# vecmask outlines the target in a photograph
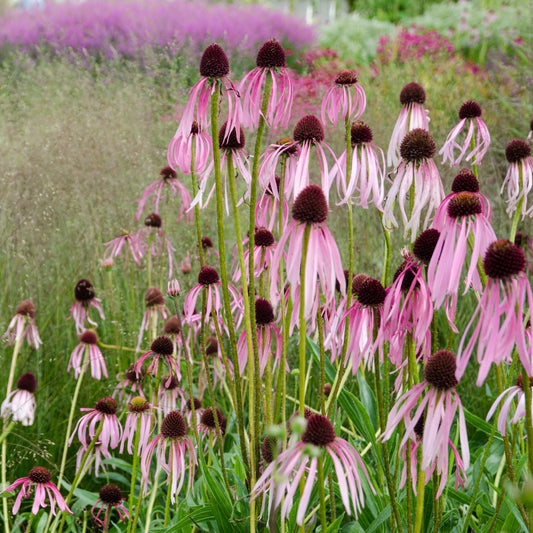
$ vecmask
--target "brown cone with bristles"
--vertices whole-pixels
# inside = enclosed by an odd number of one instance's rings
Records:
[[[174,346],[172,340],[167,336],[160,336],[153,341],[151,345],[151,351],[157,354],[165,356],[169,356],[173,354],[174,350]]]
[[[131,413],[141,413],[147,411],[150,407],[149,402],[144,398],[140,396],[135,396],[137,397],[132,398],[128,404],[128,411]]]
[[[36,466],[31,469],[27,477],[33,482],[39,484],[45,484],[51,482],[51,475],[49,471],[45,467]]]
[[[298,151],[298,147],[293,140],[287,137],[285,137],[278,140],[275,144],[285,147],[280,150],[280,155],[295,155]]]
[[[177,174],[175,170],[171,167],[167,165],[161,169],[160,174],[165,181],[177,178]]]
[[[217,272],[214,268],[207,266],[201,267],[198,277],[198,283],[202,285],[210,285],[216,283],[220,280],[219,276]]]
[[[254,236],[255,246],[262,247],[269,247],[273,245],[275,241],[274,242],[274,237],[271,231],[264,227],[260,227],[255,230]]]
[[[323,447],[331,443],[335,440],[336,436],[334,428],[328,418],[320,414],[312,414],[307,420],[307,427],[301,438],[302,442],[311,444]]]
[[[403,276],[401,288],[403,292],[408,292],[411,288],[415,278],[415,273],[411,265],[406,271],[407,266],[412,263],[412,260],[406,259],[397,269],[393,276],[393,283],[397,280],[401,274],[405,272],[404,276]],[[417,284],[418,287],[418,281]]]
[[[410,82],[403,87],[400,93],[400,102],[403,106],[412,103],[424,104],[426,99],[426,95],[425,91],[421,85],[415,82]]]
[[[373,134],[371,128],[361,121],[355,121],[351,126],[351,142],[352,146],[365,143],[370,143],[373,139]]]
[[[161,290],[156,287],[151,287],[146,290],[145,296],[145,303],[146,307],[151,307],[164,305],[165,301],[164,296]]]
[[[510,163],[517,163],[526,158],[531,156],[531,148],[527,142],[520,139],[512,139],[508,144],[505,151],[507,161]]]
[[[192,406],[193,404],[196,411],[200,409],[201,409],[201,402],[199,398],[194,397],[192,403],[192,405],[190,397],[187,401],[186,400],[185,407],[187,411],[192,411]]]
[[[105,503],[111,505],[116,505],[120,503],[123,499],[122,492],[120,488],[115,484],[111,483],[106,485],[105,485],[100,489],[99,494],[101,500]]]
[[[118,409],[116,401],[111,397],[104,397],[97,402],[94,409],[104,414],[111,415],[115,415]]]
[[[213,244],[212,240],[208,237],[203,235],[201,239],[202,247],[205,251],[205,249],[213,248]]]
[[[479,182],[475,176],[473,172],[468,169],[464,168],[457,174],[453,181],[451,189],[453,193],[466,192],[471,192],[475,193],[479,192]]]
[[[34,374],[30,372],[21,375],[17,382],[17,389],[21,390],[25,390],[31,393],[35,392],[37,386],[37,382],[36,378]]]
[[[415,257],[426,264],[430,263],[434,251],[440,236],[440,232],[437,229],[431,228],[422,232],[415,241],[413,247],[413,253]]]
[[[422,128],[417,128],[408,132],[404,137],[400,145],[400,154],[403,160],[409,162],[419,161],[432,158],[435,154],[436,150],[436,146],[433,138],[428,131]]]
[[[95,288],[89,280],[85,279],[80,279],[76,285],[74,291],[76,300],[82,302],[86,302],[92,300],[95,296]]]
[[[293,136],[295,141],[301,144],[305,142],[312,142],[314,143],[323,141],[325,137],[324,133],[324,129],[319,119],[313,115],[306,115],[298,121],[293,132]]]
[[[501,239],[491,244],[487,250],[483,260],[483,266],[488,277],[495,279],[499,279],[508,278],[524,271],[526,266],[525,258],[522,249],[518,246],[505,239]]]
[[[355,275],[352,280],[352,294],[357,296],[357,294],[362,284],[365,280],[369,278],[368,274],[362,273],[358,273],[360,274]]]
[[[262,298],[258,298],[255,303],[255,316],[257,325],[264,325],[268,324],[273,323],[275,318],[273,308],[269,301]]]
[[[228,136],[226,132],[227,126],[227,120],[221,127],[219,131],[219,145],[222,150],[239,150],[244,148],[245,144],[245,135],[243,130],[239,126],[239,136],[237,136],[237,131],[234,127]]]
[[[179,319],[175,316],[172,316],[167,319],[163,328],[163,331],[167,334],[171,335],[175,335],[180,334],[181,330],[180,329],[180,323]]]
[[[461,192],[456,194],[450,201],[447,208],[448,215],[453,219],[472,215],[482,214],[482,205],[478,196],[472,193],[466,192]]]
[[[281,68],[286,67],[286,55],[284,50],[280,43],[277,40],[273,39],[264,43],[258,52],[256,58],[256,66],[262,68]]]
[[[362,283],[357,292],[358,301],[364,306],[370,307],[374,307],[382,305],[385,299],[386,293],[385,289],[379,280],[369,277],[367,277]]]
[[[209,336],[206,340],[206,355],[212,355],[217,353],[218,351],[219,346],[217,338],[213,336]]]
[[[205,409],[201,416],[200,421],[201,424],[210,429],[216,429],[216,425],[214,412],[214,408],[211,406]],[[222,434],[226,433],[225,432],[227,423],[227,419],[220,410],[219,408],[215,408],[218,422]]]
[[[276,440],[271,437],[266,436],[263,441],[261,445],[261,453],[264,460],[268,465],[274,460],[274,456],[273,449],[275,449],[277,445]]]
[[[200,63],[200,73],[203,77],[214,78],[220,78],[229,75],[229,61],[223,49],[217,44],[211,44],[204,50]]]
[[[133,363],[125,372],[125,375],[128,380],[132,383],[138,383],[142,382],[146,374],[146,370],[142,367],[138,376]]]
[[[318,223],[322,223],[326,221],[328,217],[328,204],[325,196],[322,190],[319,186],[313,184],[304,188],[297,197],[294,202],[292,208],[292,215],[294,219],[300,222],[309,224]]]
[[[175,410],[168,413],[163,420],[161,426],[161,434],[166,438],[174,439],[181,438],[185,436],[187,432],[187,424],[182,414]]]
[[[462,121],[462,119],[470,119],[479,117],[483,114],[480,106],[476,101],[470,100],[461,105],[459,112],[459,117]]]
[[[91,329],[87,330],[85,330],[82,334],[80,338],[80,341],[85,344],[96,345],[98,341],[97,335],[95,331]]]
[[[162,226],[162,221],[161,216],[156,213],[152,213],[148,215],[147,215],[144,221],[144,225],[148,227],[152,227],[159,228]]]
[[[456,370],[456,357],[450,350],[439,350],[429,358],[424,368],[424,379],[431,385],[440,390],[448,390],[455,387],[458,383],[458,382],[455,376]]]
[[[29,318],[34,319],[36,314],[36,309],[33,301],[28,299],[23,301],[19,303],[16,309],[16,314],[24,316],[28,316]]]
[[[357,75],[355,71],[345,69],[338,73],[335,79],[335,84],[340,85],[354,85],[358,80]]]

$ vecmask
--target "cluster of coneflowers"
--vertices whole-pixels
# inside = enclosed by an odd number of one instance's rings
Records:
[[[52,471],[36,465],[27,476],[8,484],[5,458],[9,435],[17,421],[27,425],[34,421],[36,378],[23,373],[13,391],[17,357],[25,341],[38,350],[40,341],[34,322],[35,306],[29,301],[22,302],[4,337],[14,348],[6,398],[2,405],[2,481],[5,493],[21,486],[12,510],[16,515],[34,487],[33,515],[49,500],[52,512],[46,528],[62,532],[74,498],[87,473],[99,478],[119,454],[131,465],[130,486],[103,485],[92,511],[95,522],[107,531],[113,519],[127,522],[127,532],[134,532],[140,519],[148,532],[156,500],[163,500],[163,528],[175,523],[179,506],[206,494],[205,477],[216,466],[227,498],[247,500],[249,531],[291,527],[327,529],[341,510],[358,520],[368,500],[383,496],[390,505],[389,530],[427,531],[431,526],[424,514],[424,490],[431,483],[434,499],[431,527],[437,532],[443,514],[443,491],[480,483],[471,468],[465,412],[457,389],[470,367],[480,388],[494,368],[499,395],[489,414],[505,442],[508,479],[521,483],[533,472],[533,426],[531,387],[525,386],[533,376],[533,356],[531,267],[532,239],[516,230],[520,221],[532,218],[533,159],[527,140],[511,139],[505,151],[510,166],[501,187],[513,222],[509,239],[499,238],[491,225],[491,205],[482,192],[482,161],[491,141],[478,102],[462,103],[458,121],[438,153],[458,171],[447,196],[435,160],[437,145],[430,132],[425,90],[416,82],[408,83],[400,93],[401,110],[385,157],[365,122],[366,94],[354,71],[340,71],[318,111],[297,120],[292,135],[263,146],[290,123],[293,89],[282,46],[272,39],[258,51],[257,66],[238,84],[229,79],[229,62],[220,46],[213,44],[204,51],[200,66],[201,78],[191,91],[180,122],[168,149],[168,164],[140,198],[134,219],[144,218],[144,226],[106,243],[103,266],[109,269],[121,256],[127,266],[146,266],[148,286],[136,349],[103,344],[97,334],[98,322],[106,319],[94,286],[85,278],[76,283],[71,313],[79,340],[67,365],[76,380],[60,463]],[[382,222],[385,241],[382,273],[355,273],[355,240],[362,229],[353,226],[353,209],[375,210]],[[169,213],[179,195],[178,224],[194,223],[198,249],[182,254],[181,273],[197,275],[197,283],[184,295],[175,276],[175,246],[167,239]],[[340,404],[352,382],[372,388],[376,411],[369,443]],[[110,379],[105,358],[116,351],[121,365],[120,380],[75,422],[83,376]],[[508,432],[510,423],[527,435],[529,469],[516,473]],[[327,222],[334,203],[345,217],[346,264]],[[401,226],[409,245],[402,252],[402,262],[391,277],[390,232]],[[216,205],[217,246],[203,234],[202,210],[213,200]],[[325,125],[340,126],[347,144],[339,155],[326,142]],[[471,319],[457,318],[458,299],[469,292],[477,303]],[[157,285],[156,271],[169,273],[166,296]],[[70,449],[76,452],[75,476],[65,470]],[[226,246],[227,225],[235,233],[232,259]],[[517,505],[524,524],[533,527],[524,505]],[[253,153],[246,151],[246,136],[255,133]],[[463,520],[468,524],[476,501],[476,492]],[[9,532],[10,523],[4,498],[4,527]],[[190,190],[180,179],[190,175]],[[448,349],[457,338],[458,352]],[[241,468],[235,468],[235,454],[239,455]],[[69,491],[62,497],[63,479]]]

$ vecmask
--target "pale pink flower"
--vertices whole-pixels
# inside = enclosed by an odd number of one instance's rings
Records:
[[[186,400],[186,395],[184,390],[179,386],[180,382],[179,378],[176,375],[168,374],[162,378],[158,396],[158,406],[162,411],[164,415],[178,408],[178,399],[180,399],[181,407],[185,406]]]
[[[146,372],[157,376],[159,363],[161,359],[164,359],[167,365],[169,373],[168,382],[172,378],[169,376],[173,373],[181,375],[178,362],[175,356],[174,349],[174,344],[170,337],[165,335],[158,337],[152,342],[150,350],[138,358],[134,364],[134,368],[137,374],[140,375],[142,365],[147,358],[152,358]]]
[[[455,166],[459,165],[464,158],[476,165],[480,164],[490,145],[490,134],[486,125],[481,118],[482,113],[481,108],[477,102],[471,100],[462,104],[459,113],[459,122],[450,132],[439,154],[443,155],[443,165],[448,159],[451,165]],[[459,136],[468,123],[468,130],[462,145],[457,142]],[[459,149],[459,155],[455,155],[455,149]]]
[[[36,310],[34,303],[30,300],[24,300],[17,306],[15,315],[10,322],[8,328],[1,339],[8,339],[8,344],[12,345],[17,342],[22,342],[25,340],[31,346],[38,350],[42,343],[36,325],[34,321]]]
[[[81,335],[86,328],[85,321],[87,321],[92,326],[96,327],[98,324],[90,318],[90,309],[93,308],[98,311],[102,320],[106,320],[101,305],[101,300],[95,297],[95,288],[89,280],[85,279],[81,279],[76,285],[74,291],[75,300],[76,300],[70,309],[71,316],[74,320],[78,335]]]
[[[146,309],[141,323],[136,350],[139,352],[145,330],[146,331],[157,331],[157,323],[159,319],[166,320],[170,313],[165,304],[165,300],[162,292],[156,287],[150,287],[145,294],[145,301]]]
[[[366,477],[371,489],[375,493],[370,481],[366,468],[359,454],[350,443],[336,435],[332,424],[324,415],[312,414],[307,419],[307,428],[298,442],[290,446],[268,465],[252,489],[252,499],[266,493],[270,496],[268,506],[270,514],[284,501],[281,507],[281,515],[282,521],[287,518],[296,499],[301,481],[307,475],[299,502],[296,517],[296,523],[302,526],[309,505],[312,491],[317,481],[318,455],[327,453],[331,459],[338,483],[342,502],[348,515],[357,517],[364,505],[364,495],[362,483],[362,474]]]
[[[123,453],[125,446],[129,454],[133,455],[134,451],[139,455],[141,455],[150,438],[155,420],[154,411],[154,406],[149,403],[145,398],[138,396],[132,399],[128,404],[128,415],[124,427],[120,448],[120,453]],[[134,442],[137,430],[137,426],[139,422],[139,445],[137,450],[133,449]]]
[[[128,230],[123,230],[122,234],[114,239],[105,243],[106,249],[104,253],[104,261],[112,260],[116,257],[118,257],[123,250],[125,250],[126,260],[130,254],[135,264],[140,268],[142,268],[142,259],[146,253],[147,245],[144,241],[142,235],[137,232],[131,234]]]
[[[168,162],[171,168],[177,169],[182,173],[187,175],[193,172],[196,174],[202,174],[206,171],[211,160],[212,146],[211,136],[206,132],[200,129],[196,120],[193,120],[190,132],[185,135],[180,133],[179,128],[169,145],[167,155]]]
[[[191,198],[187,189],[177,178],[176,172],[171,167],[167,166],[160,171],[161,178],[148,186],[144,191],[140,200],[137,200],[138,205],[134,220],[139,221],[149,199],[153,195],[152,203],[155,213],[159,212],[160,202],[165,199],[168,193],[170,200],[174,201],[178,193],[180,197],[180,205],[178,221],[182,221],[185,214],[188,222],[192,222],[192,212],[187,212],[191,204]]]
[[[358,119],[363,114],[366,107],[366,95],[362,86],[358,83],[358,79],[356,73],[350,70],[343,70],[337,75],[333,86],[329,88],[323,98],[321,108],[321,119],[324,125],[328,119],[335,126],[340,117],[344,121],[353,121]]]
[[[288,223],[289,211],[287,202],[284,197],[280,204],[279,189],[280,179],[278,176],[275,180],[277,193],[274,195],[271,184],[269,184],[257,202],[255,211],[256,225],[258,227],[264,227],[272,232],[277,225],[278,217],[281,217],[282,225],[282,232],[284,231]]]
[[[32,508],[32,514],[36,515],[41,507],[46,508],[46,496],[50,501],[51,511],[54,516],[56,515],[55,504],[59,507],[59,510],[72,514],[56,485],[51,482],[51,476],[49,471],[43,467],[38,466],[32,468],[27,477],[20,478],[0,492],[0,494],[14,490],[18,486],[23,485],[15,501],[12,511],[13,515],[17,514],[23,498],[29,498],[31,487],[35,486],[35,496]]]
[[[464,332],[458,351],[457,378],[461,378],[477,343],[477,357],[480,367],[476,383],[479,387],[485,380],[492,364],[498,364],[511,361],[512,353],[515,346],[521,361],[526,368],[530,367],[531,354],[527,344],[526,329],[524,323],[524,317],[528,309],[533,309],[533,293],[525,272],[525,259],[521,248],[502,238],[491,244],[484,255],[483,264],[488,280],[475,311]],[[473,333],[469,331],[477,320]]]
[[[405,434],[399,446],[404,446],[408,439],[415,440],[416,434],[415,429],[421,417],[426,413],[422,440],[422,462],[421,467],[425,472],[435,467],[437,472],[442,477],[437,496],[441,494],[448,479],[449,465],[449,453],[450,431],[455,418],[455,414],[458,413],[459,438],[461,445],[462,470],[467,470],[470,463],[469,445],[468,441],[464,411],[459,397],[455,389],[458,382],[455,376],[456,372],[456,359],[453,353],[447,350],[439,350],[428,359],[424,368],[424,380],[403,394],[397,401],[390,411],[385,431],[382,438],[386,440],[390,439],[403,418],[405,426]]]
[[[519,139],[513,139],[508,144],[506,148],[506,157],[509,164],[509,168],[504,181],[500,192],[506,191],[507,199],[507,213],[512,216],[522,201],[521,208],[521,212],[522,218],[528,217],[533,217],[533,205],[528,206],[528,195],[533,189],[533,158],[531,155],[531,148],[528,143]]]
[[[247,73],[241,82],[240,89],[242,100],[242,121],[244,126],[255,131],[258,128],[263,97],[263,89],[267,77],[271,76],[272,84],[271,90],[264,119],[271,128],[286,128],[290,117],[293,98],[293,85],[286,66],[285,52],[279,42],[274,39],[264,43],[258,52],[256,59],[256,68]]]
[[[267,228],[261,227],[257,227],[254,233],[255,237],[254,242],[253,256],[254,260],[254,278],[258,279],[260,275],[268,270],[275,250],[275,243],[273,234]],[[248,280],[249,275],[249,263],[250,251],[248,245],[248,238],[243,240],[243,245],[245,246],[244,257],[245,278]],[[241,279],[241,271],[239,267],[237,250],[235,250],[233,267],[234,273],[232,278],[235,283]]]
[[[421,129],[428,130],[428,112],[424,107],[426,96],[425,90],[417,82],[411,82],[404,86],[400,94],[400,102],[402,106],[401,110],[393,131],[387,154],[387,166],[396,167],[400,161],[400,145],[406,134],[414,129]]]
[[[142,385],[146,372],[145,370],[141,368],[141,373],[137,375],[133,364],[122,374],[116,375],[119,381],[112,394],[112,398],[119,398],[120,403],[128,403],[134,395],[139,396],[144,396]]]
[[[167,319],[163,328],[163,332],[171,338],[174,348],[174,356],[176,363],[172,368],[172,370],[180,381],[181,379],[181,373],[180,364],[182,348],[181,327],[182,327],[181,320],[176,316],[172,316]]]
[[[195,397],[191,400],[190,398],[186,401],[185,406],[185,417],[189,425],[198,425],[200,421],[201,416],[205,410],[202,407],[201,399]],[[192,407],[194,404],[195,419],[193,422],[192,418]]]
[[[173,504],[184,483],[186,472],[186,460],[188,464],[189,470],[187,490],[192,491],[195,472],[196,458],[193,443],[187,435],[187,423],[181,414],[177,411],[171,411],[162,421],[160,432],[144,449],[141,459],[141,470],[144,481],[149,484],[149,476],[152,457],[155,450],[157,462],[157,471],[161,468],[168,474],[167,481],[170,485],[169,490]],[[168,457],[165,451],[168,442]]]
[[[122,502],[126,499],[122,496],[122,492],[116,484],[111,483],[102,487],[99,492],[99,498],[91,510],[91,513],[96,523],[105,529],[103,530],[108,532],[108,519],[112,508],[116,509],[120,520],[124,521],[128,519],[129,515],[128,511]],[[103,519],[99,517],[104,513]]]
[[[67,372],[74,368],[74,374],[76,379],[85,371],[90,364],[91,370],[91,374],[94,379],[100,380],[103,375],[106,379],[108,375],[103,355],[98,345],[97,333],[93,330],[85,330],[80,337],[80,343],[74,349],[72,353],[68,365]],[[81,367],[86,351],[88,355],[86,367],[82,369]]]
[[[86,459],[84,468],[87,472],[91,472],[94,465],[94,476],[98,478],[101,467],[105,473],[106,471],[106,467],[103,461],[111,458],[111,454],[109,450],[102,449],[102,443],[100,439],[98,439]],[[76,471],[79,471],[90,444],[93,440],[89,438],[80,442],[81,445],[76,455]]]
[[[218,437],[218,432],[216,428],[216,424],[218,422],[222,438],[225,434],[227,423],[227,419],[218,407],[211,406],[204,409],[200,417],[200,423],[198,427],[200,436],[205,439],[210,439],[211,444],[214,445]],[[217,422],[215,420],[215,413],[216,411]]]
[[[17,388],[8,395],[1,405],[0,412],[0,416],[5,419],[11,418],[15,422],[20,422],[24,426],[29,426],[33,424],[35,415],[36,405],[34,394],[37,386],[37,382],[33,373],[25,373],[19,377],[17,384]]]

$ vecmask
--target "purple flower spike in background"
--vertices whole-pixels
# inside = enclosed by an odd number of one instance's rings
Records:
[[[17,342],[21,342],[25,339],[30,346],[38,349],[42,343],[36,326],[34,321],[36,310],[34,303],[30,300],[24,300],[17,306],[15,315],[10,322],[7,330],[2,337],[2,339],[8,339],[9,346]]]
[[[321,120],[325,125],[328,120],[335,126],[339,118],[349,122],[359,119],[364,112],[366,107],[366,95],[361,85],[359,84],[356,72],[349,70],[344,70],[339,73],[335,79],[334,85],[328,89],[322,101],[321,110]]]
[[[25,373],[17,380],[17,388],[9,394],[9,395],[1,404],[0,416],[5,419],[11,418],[15,422],[21,422],[23,426],[28,426],[33,425],[36,406],[34,394],[37,386],[37,382],[33,373]]]
[[[54,516],[56,515],[55,504],[59,507],[60,511],[65,511],[72,514],[66,503],[55,484],[51,482],[51,476],[49,471],[43,467],[38,466],[31,469],[27,477],[20,478],[0,492],[0,494],[6,492],[10,492],[17,487],[22,485],[21,489],[15,501],[12,511],[13,515],[17,514],[23,498],[29,498],[31,487],[35,486],[35,496],[32,508],[32,514],[36,515],[41,507],[46,507],[46,496],[50,501],[51,511]]]
[[[531,148],[528,143],[519,139],[513,139],[508,144],[505,151],[507,160],[509,163],[509,168],[504,181],[500,192],[506,191],[507,197],[507,212],[511,217],[518,208],[523,219],[527,216],[533,217],[533,204],[528,209],[528,195],[533,189],[533,158],[531,155]]]
[[[477,102],[471,100],[463,103],[459,111],[459,122],[450,132],[439,154],[443,155],[443,163],[449,160],[451,166],[458,166],[464,158],[476,165],[480,164],[490,145],[490,135],[487,126],[481,118],[482,113],[481,108]],[[458,137],[468,124],[468,130],[462,145],[457,142]],[[457,149],[459,150],[459,155],[454,155]]]
[[[293,98],[293,86],[286,67],[285,52],[279,42],[274,39],[263,44],[256,57],[256,68],[245,75],[240,85],[243,113],[242,118],[243,126],[256,131],[261,113],[262,98],[266,77],[271,77],[272,85],[267,108],[264,118],[267,124],[274,129],[279,128],[286,129],[290,116]]]
[[[122,492],[116,484],[111,483],[102,487],[99,492],[99,498],[91,510],[91,513],[96,523],[104,528],[104,532],[108,531],[109,515],[112,509],[115,508],[119,516],[120,520],[124,521],[129,518],[129,514],[123,503],[125,499],[122,495]],[[103,520],[100,518],[103,512],[104,514]]]

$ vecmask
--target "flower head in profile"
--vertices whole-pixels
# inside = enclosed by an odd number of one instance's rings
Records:
[[[138,396],[131,399],[128,405],[128,415],[125,424],[120,447],[120,453],[122,453],[126,445],[127,452],[132,456],[134,452],[133,447],[138,427],[139,429],[139,445],[135,452],[140,456],[142,451],[147,444],[150,438],[154,421],[154,406],[149,403],[145,398]]]
[[[91,326],[96,327],[97,323],[90,318],[90,309],[93,308],[97,310],[102,320],[106,320],[101,305],[101,300],[96,297],[96,292],[92,283],[87,279],[80,279],[76,285],[74,291],[75,301],[70,310],[71,316],[74,320],[78,335],[81,335],[86,328],[85,324],[86,320]]]
[[[339,118],[348,123],[358,119],[363,114],[366,107],[366,95],[363,88],[358,82],[356,71],[346,70],[342,70],[336,77],[333,86],[329,88],[323,98],[321,108],[321,120],[325,124],[327,120],[335,126]]]
[[[197,121],[193,120],[190,133],[185,135],[178,130],[171,141],[168,148],[167,157],[170,168],[177,170],[184,174],[188,175],[193,172],[198,175],[200,175],[207,171],[211,159],[212,145],[211,137],[205,130],[200,128]]]
[[[254,247],[252,251],[254,262],[254,278],[257,279],[268,270],[270,264],[275,250],[275,242],[274,237],[271,231],[264,227],[256,227],[254,233]],[[241,271],[238,264],[237,250],[235,250],[234,259],[234,273],[232,278],[235,283],[241,279]],[[248,280],[249,272],[250,250],[249,245],[245,247],[244,256],[245,276]],[[249,239],[244,239],[243,244],[249,243]]]
[[[8,339],[9,345],[26,340],[28,344],[36,349],[38,349],[42,343],[34,320],[36,312],[35,306],[32,300],[24,300],[16,307],[15,315],[10,322],[8,328],[1,339]]]
[[[31,469],[27,477],[20,478],[0,492],[0,494],[6,492],[10,492],[19,486],[22,486],[12,510],[13,515],[17,514],[20,508],[22,500],[29,497],[31,488],[35,486],[35,495],[31,513],[36,515],[41,507],[45,508],[47,496],[49,497],[52,514],[56,515],[55,507],[56,503],[60,510],[72,514],[56,485],[51,482],[51,474],[45,467],[37,466]]]
[[[258,128],[260,116],[262,116],[271,128],[286,128],[290,117],[293,98],[293,86],[286,65],[286,58],[284,49],[277,40],[273,39],[264,43],[258,52],[256,59],[256,67],[245,75],[240,85],[240,89],[242,100],[242,123],[248,128],[254,130]],[[267,77],[271,80],[271,88],[265,112],[261,110],[264,89]]]
[[[288,204],[286,198],[280,199],[279,188],[281,184],[281,177],[275,176],[274,181],[268,183],[257,203],[255,212],[256,222],[256,227],[263,227],[272,232],[274,227],[278,227],[281,221],[281,230],[280,235],[284,230],[288,222],[289,214]]]
[[[201,436],[210,437],[212,445],[215,442],[218,436],[217,423],[220,430],[221,437],[225,435],[227,423],[227,419],[220,409],[217,407],[210,406],[204,409],[200,417],[199,431]]]
[[[527,142],[519,139],[513,139],[508,144],[505,152],[509,167],[506,176],[502,185],[501,192],[506,191],[507,199],[507,212],[511,217],[518,208],[523,219],[525,216],[533,217],[533,205],[528,205],[528,195],[533,189],[533,158],[531,155],[531,148]]]
[[[1,405],[0,416],[5,419],[11,418],[15,422],[21,422],[23,426],[28,426],[33,425],[36,406],[34,394],[37,386],[37,381],[34,374],[28,372],[20,376],[17,382],[17,388],[8,395]]]
[[[424,109],[424,105],[426,98],[426,93],[422,86],[415,82],[410,82],[402,88],[400,95],[401,110],[393,131],[387,154],[387,166],[396,167],[401,160],[400,148],[402,141],[407,133],[415,129],[420,129],[428,130],[428,111]]]
[[[481,117],[482,113],[481,108],[477,102],[470,100],[461,105],[459,112],[459,122],[450,132],[439,154],[443,155],[443,164],[448,160],[452,166],[458,166],[464,158],[466,162],[472,160],[472,164],[480,164],[490,145],[490,135],[487,127]],[[468,129],[462,144],[458,143],[458,139],[461,134],[467,126]],[[455,155],[455,150],[459,150],[459,154]]]
[[[172,411],[165,416],[162,422],[159,434],[145,447],[141,459],[141,470],[144,481],[149,484],[149,475],[153,454],[156,453],[157,461],[157,469],[162,468],[168,474],[167,481],[170,485],[171,500],[173,504],[184,483],[186,472],[186,461],[189,467],[188,492],[192,490],[195,472],[196,458],[193,443],[187,435],[187,423],[181,414],[177,411]]]
[[[328,418],[319,414],[311,414],[307,419],[306,428],[299,441],[290,446],[269,464],[252,489],[252,498],[256,498],[261,494],[269,494],[269,513],[273,512],[284,500],[281,510],[281,516],[284,520],[289,514],[295,501],[297,492],[302,480],[305,478],[304,489],[299,500],[295,523],[302,526],[310,502],[312,490],[317,481],[318,457],[322,454],[331,458],[338,483],[342,502],[348,515],[357,517],[364,505],[364,495],[362,483],[363,476],[370,482],[366,468],[359,454],[350,443],[336,435],[335,430]]]
[[[142,235],[137,232],[133,233],[127,230],[123,230],[119,236],[105,243],[106,249],[104,253],[104,261],[108,262],[112,261],[124,251],[127,260],[130,255],[133,260],[138,267],[142,269],[142,259],[146,253],[147,244],[144,241]]]
[[[175,356],[175,348],[172,340],[168,335],[164,335],[156,338],[152,343],[149,351],[139,357],[134,364],[134,368],[138,375],[140,375],[142,365],[147,358],[151,359],[147,372],[153,375],[157,375],[160,360],[164,360],[168,368],[169,375],[168,380],[170,380],[170,374],[177,374],[181,375],[178,362]]]
[[[125,521],[129,516],[128,510],[126,508],[123,503],[125,499],[120,488],[116,484],[110,483],[102,487],[99,492],[99,498],[91,510],[91,513],[96,523],[100,526],[104,528],[104,532],[108,530],[109,518],[112,508],[116,509],[120,520]],[[103,519],[101,518],[103,513]]]
[[[143,338],[144,333],[147,331],[157,330],[157,324],[159,319],[166,320],[170,313],[167,307],[166,307],[164,295],[160,289],[156,287],[151,287],[147,289],[144,297],[145,303],[145,310],[139,332],[137,347],[137,351],[139,351]]]
[[[74,349],[72,353],[68,364],[67,371],[74,369],[75,378],[78,379],[79,375],[87,369],[90,363],[91,370],[91,374],[94,379],[101,379],[102,375],[107,379],[108,375],[103,355],[98,345],[98,338],[95,330],[90,329],[84,331],[80,338],[80,343]],[[83,362],[87,357],[85,367],[82,368]]]

